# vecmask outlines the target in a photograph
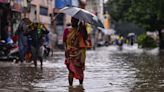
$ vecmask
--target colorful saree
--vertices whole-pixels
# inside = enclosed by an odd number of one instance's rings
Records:
[[[79,47],[80,37],[81,37],[79,32],[75,29],[73,28],[69,33],[66,40],[66,52],[65,50],[66,54],[66,58],[65,63],[66,64],[69,71],[73,73],[73,77],[77,79],[83,79],[84,75],[83,71],[84,71],[85,64],[84,63],[84,57],[82,56],[86,55],[83,53],[85,52],[84,49],[83,49]]]

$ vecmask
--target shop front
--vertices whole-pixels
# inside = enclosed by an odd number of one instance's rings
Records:
[[[12,36],[16,31],[20,21],[22,17],[22,13],[25,12],[29,11],[28,6],[29,6],[28,4],[30,3],[27,3],[27,0],[0,0],[0,39],[6,39],[8,37]]]
[[[8,35],[8,31],[11,31],[12,30],[11,27],[12,24],[11,19],[10,4],[8,3],[0,2],[0,40],[5,40],[6,39]]]
[[[0,40],[4,40],[9,37],[11,37],[16,30],[18,26],[19,22],[21,18],[21,13],[22,9],[21,4],[22,3],[14,1],[8,2],[8,0],[0,0]]]

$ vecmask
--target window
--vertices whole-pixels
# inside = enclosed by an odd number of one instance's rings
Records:
[[[48,8],[40,6],[40,15],[43,15],[48,16]]]
[[[55,19],[56,21],[56,25],[64,25],[64,15],[65,14],[61,13],[60,14],[59,13]],[[55,13],[54,15],[56,15]]]

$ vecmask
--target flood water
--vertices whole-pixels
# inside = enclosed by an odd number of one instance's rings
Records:
[[[79,86],[78,80],[74,80],[74,85],[72,88],[68,86],[67,77],[68,72],[64,63],[64,51],[55,51],[54,56],[50,59],[45,61],[42,69],[38,66],[36,69],[33,64],[26,64],[28,63],[20,64],[16,64],[12,62],[0,62],[0,92],[164,92],[164,54],[159,52],[158,49],[148,50],[138,49],[137,46],[130,47],[124,46],[122,51],[118,50],[118,48],[114,46],[107,47],[100,47],[95,50],[91,50],[87,51],[86,67],[85,72],[85,78],[83,87]]]

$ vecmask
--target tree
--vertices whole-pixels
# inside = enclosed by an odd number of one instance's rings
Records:
[[[106,4],[112,17],[118,22],[122,22],[122,21],[126,22],[130,22],[134,23],[148,31],[152,31],[157,30],[159,31],[160,44],[160,48],[164,49],[164,40],[161,31],[164,27],[164,0],[109,0]]]

